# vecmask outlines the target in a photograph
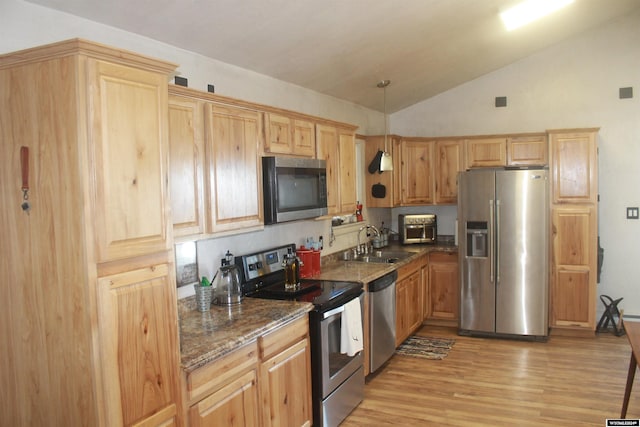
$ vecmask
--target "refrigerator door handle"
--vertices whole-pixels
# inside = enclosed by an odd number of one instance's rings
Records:
[[[494,220],[494,200],[490,198],[489,203],[489,228],[488,232],[489,236],[489,253],[490,275],[490,283],[494,283],[494,261],[493,257],[494,251],[494,233],[492,229],[495,223]]]
[[[496,230],[495,235],[496,243],[495,241],[496,248],[495,252],[496,276],[496,284],[499,284],[500,280],[500,221],[500,207],[501,203],[500,200],[496,200],[496,215],[495,228]]]

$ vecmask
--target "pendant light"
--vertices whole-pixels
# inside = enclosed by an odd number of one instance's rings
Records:
[[[390,84],[390,80],[381,80],[376,86],[383,89],[384,96],[384,100],[383,104],[384,112],[385,129],[384,138],[384,151],[381,157],[379,171],[393,171],[393,164],[392,157],[387,145],[387,125],[386,102],[386,87]]]

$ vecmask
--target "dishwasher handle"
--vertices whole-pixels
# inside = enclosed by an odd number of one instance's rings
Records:
[[[383,276],[368,283],[368,292],[375,292],[380,291],[392,285],[396,282],[397,276],[397,270],[387,274]]]

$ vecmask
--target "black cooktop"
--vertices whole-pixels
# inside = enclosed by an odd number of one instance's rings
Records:
[[[284,283],[284,270],[282,266],[282,261],[289,248],[295,253],[295,244],[286,245],[254,253],[237,257],[235,261],[240,270],[243,293],[248,297],[283,300],[291,300],[307,302],[314,304],[316,310],[325,311],[343,304],[362,293],[362,284],[357,282],[319,280],[315,279],[302,279],[299,288],[293,291],[285,290]]]
[[[264,287],[246,296],[251,297],[269,299],[302,301],[313,303],[316,309],[325,310],[332,307],[342,305],[345,300],[349,300],[359,295],[362,291],[362,285],[356,282],[309,280],[303,280],[300,284],[300,288],[294,291],[285,290],[283,282]]]

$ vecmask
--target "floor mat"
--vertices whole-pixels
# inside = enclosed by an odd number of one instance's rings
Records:
[[[396,350],[396,354],[429,359],[442,359],[447,356],[449,351],[455,343],[455,339],[428,337],[414,335],[405,340]]]

